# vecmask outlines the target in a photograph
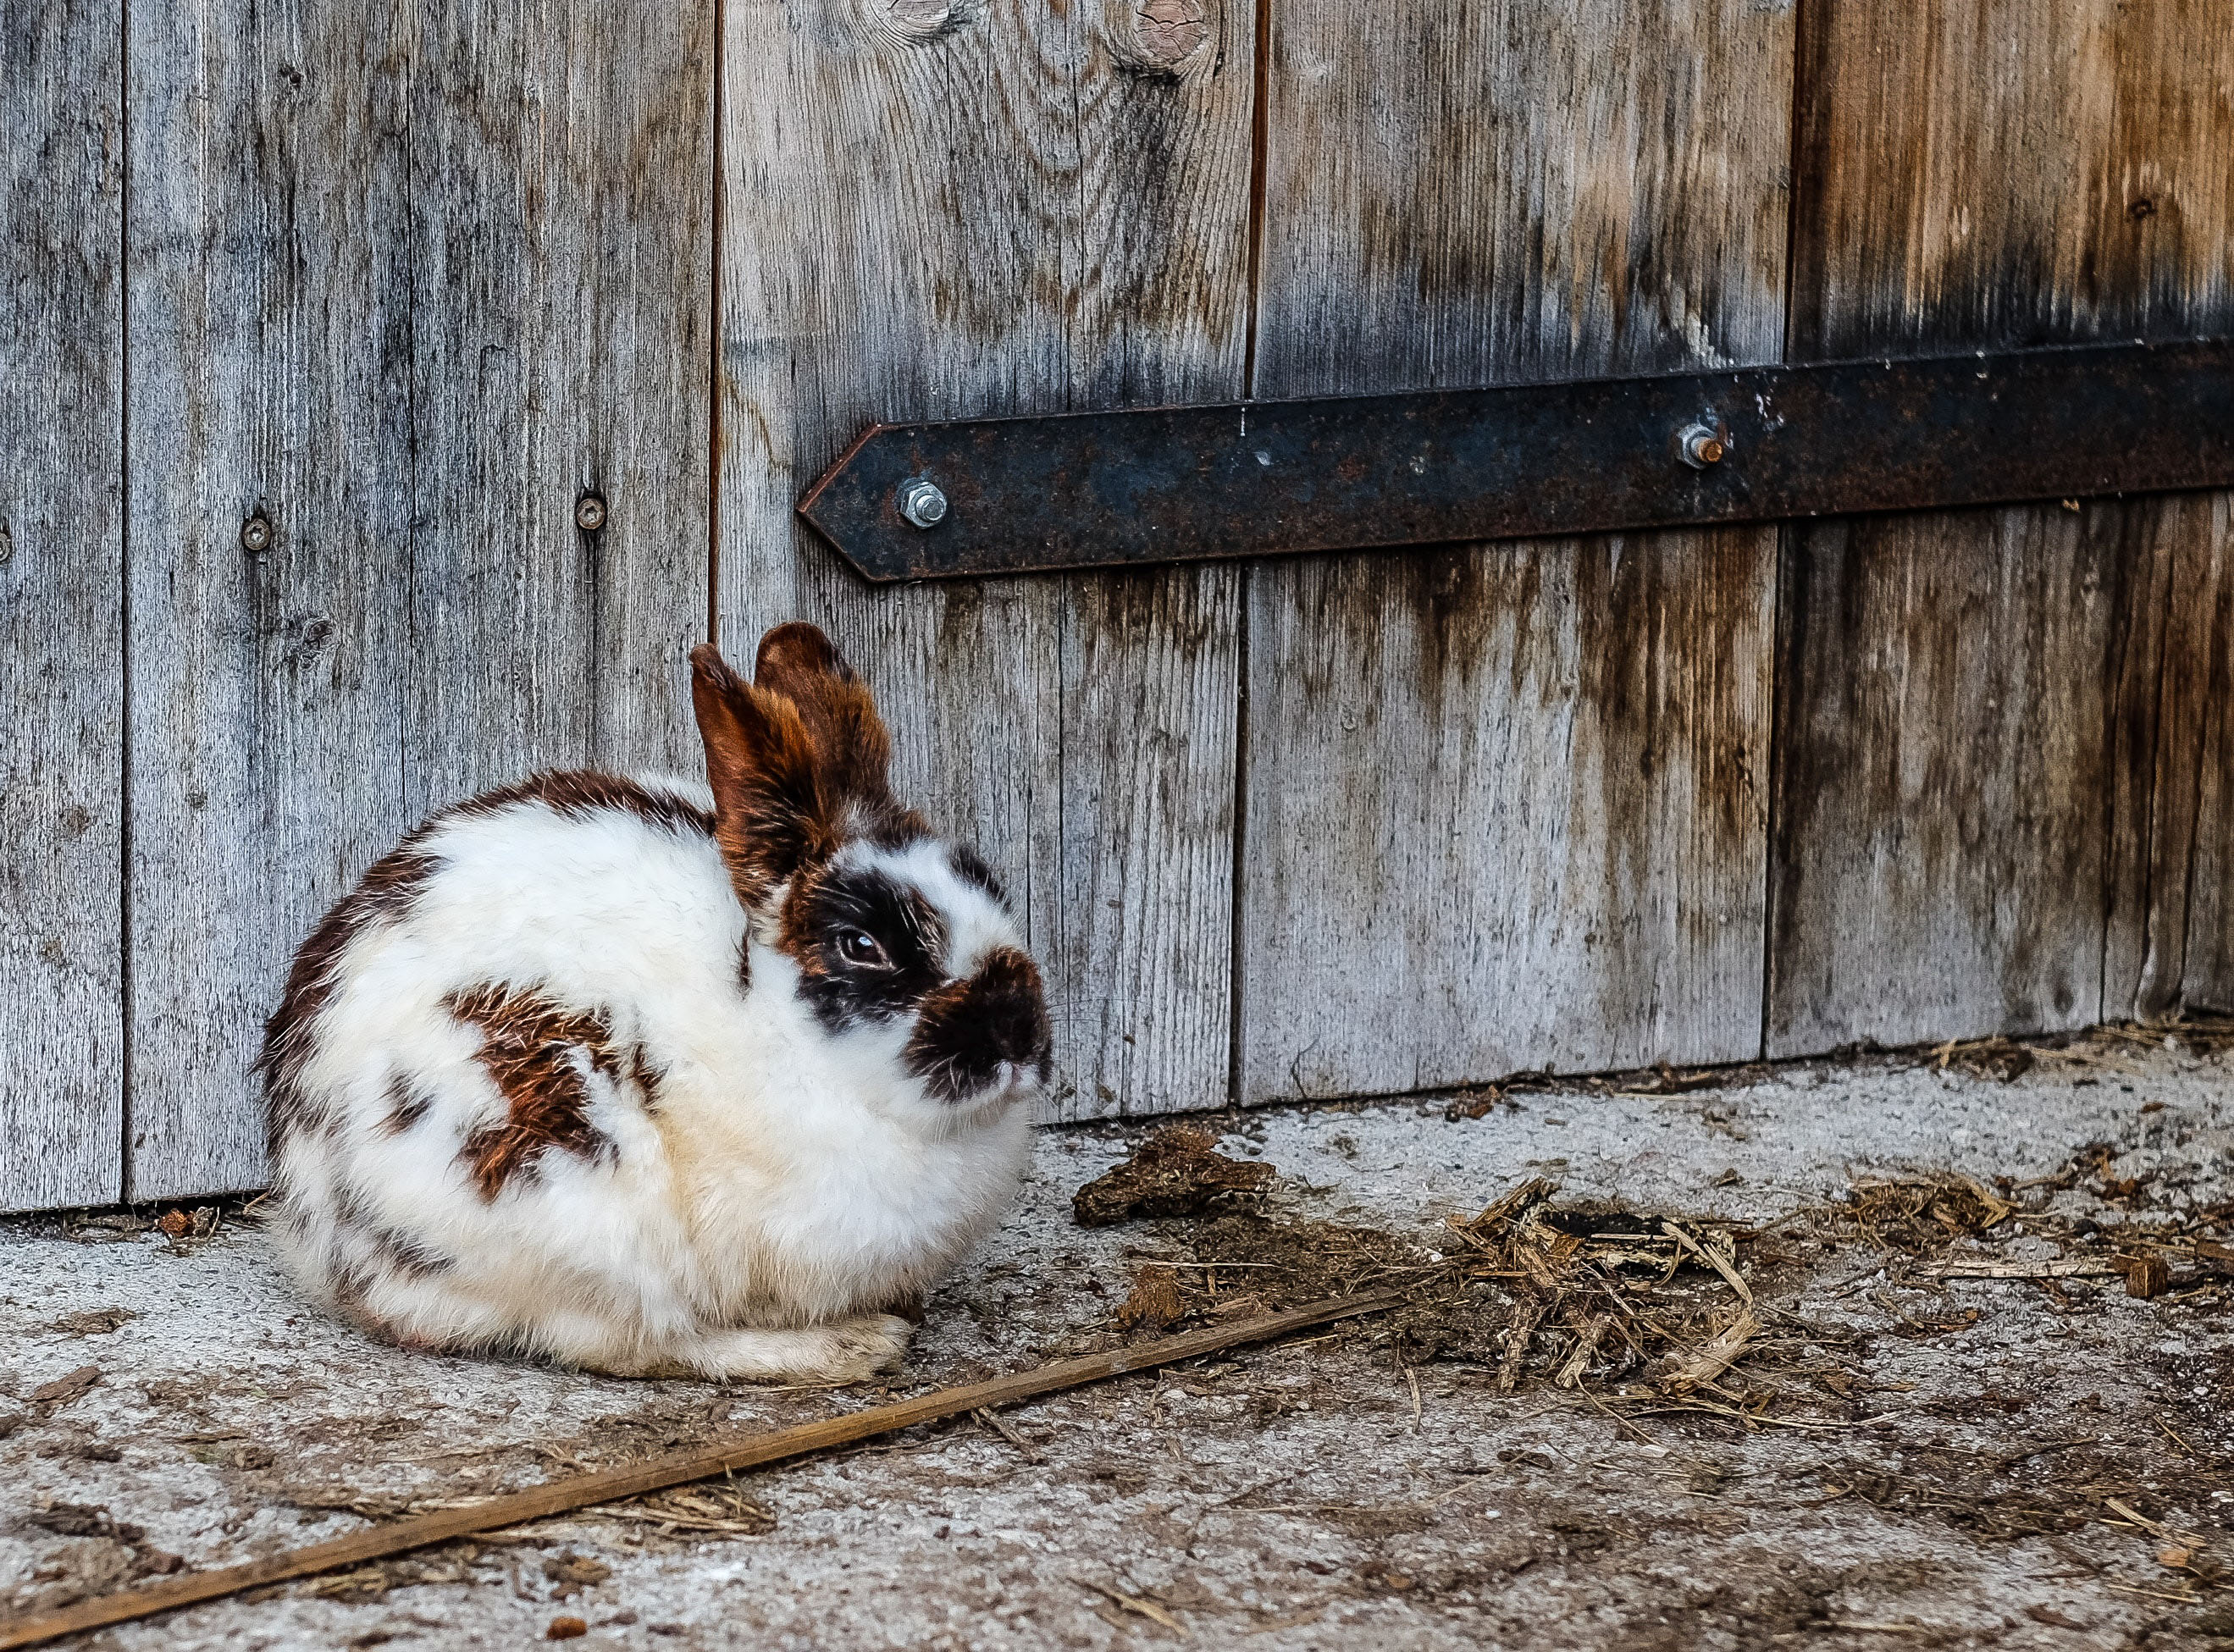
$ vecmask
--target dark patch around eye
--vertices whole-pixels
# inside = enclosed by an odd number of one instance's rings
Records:
[[[980,856],[965,846],[950,846],[949,853],[950,863],[957,877],[977,888],[1003,906],[1007,904],[1005,891],[995,874]]]
[[[943,979],[942,960],[948,943],[944,924],[925,898],[876,869],[846,867],[802,879],[784,911],[781,944],[800,965],[800,995],[822,1026],[835,1032],[865,1022],[885,1022],[908,1013]],[[865,966],[847,956],[844,937],[858,930],[882,944],[888,963]]]
[[[1013,1062],[1032,1073],[1043,1086],[1051,1072],[1051,1030],[1038,970],[1025,954],[1005,947],[991,953],[971,979],[949,983],[927,998],[905,1055],[909,1068],[936,1099],[950,1102],[962,1101],[990,1084],[1004,1062]]]

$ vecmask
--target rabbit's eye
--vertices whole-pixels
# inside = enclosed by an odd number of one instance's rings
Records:
[[[879,965],[888,962],[885,948],[875,938],[864,930],[850,929],[839,931],[836,938],[838,949],[842,958],[849,963],[866,966]]]

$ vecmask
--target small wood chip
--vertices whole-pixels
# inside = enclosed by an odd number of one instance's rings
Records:
[[[1176,1270],[1167,1264],[1150,1263],[1138,1270],[1132,1290],[1116,1314],[1118,1323],[1126,1329],[1159,1332],[1177,1322],[1186,1312],[1179,1290]]]
[[[1592,1317],[1578,1335],[1574,1348],[1555,1377],[1556,1386],[1568,1390],[1578,1388],[1596,1356],[1601,1342],[1610,1322],[1610,1316],[1602,1314]]]
[[[1015,1448],[1029,1464],[1036,1465],[1041,1460],[1038,1452],[992,1409],[982,1408],[971,1413],[975,1420]]]
[[[2049,1279],[2073,1277],[2110,1277],[2126,1273],[2128,1264],[2121,1260],[2107,1258],[2064,1258],[2041,1262],[1951,1262],[1935,1264],[1925,1270],[1930,1276],[1941,1278]]]
[[[545,1639],[554,1641],[572,1639],[586,1635],[588,1629],[587,1622],[579,1616],[562,1616],[552,1618],[545,1633]]]
[[[1749,1285],[1730,1263],[1712,1249],[1702,1244],[1672,1220],[1663,1218],[1661,1224],[1665,1231],[1681,1245],[1704,1262],[1724,1278],[1748,1307],[1752,1304],[1753,1296]]]
[[[2169,1264],[2159,1256],[2151,1254],[2134,1258],[2126,1271],[2126,1287],[2128,1296],[2144,1299],[2153,1297],[2168,1288],[2171,1277]]]
[[[29,1397],[33,1403],[59,1406],[66,1405],[82,1397],[101,1380],[101,1373],[98,1366],[88,1365],[48,1382],[32,1390]]]
[[[139,1316],[134,1311],[119,1308],[106,1308],[69,1315],[56,1321],[50,1329],[56,1333],[81,1337],[109,1334]]]

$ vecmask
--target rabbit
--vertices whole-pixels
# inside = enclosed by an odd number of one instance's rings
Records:
[[[765,636],[748,684],[709,646],[693,652],[693,698],[709,782],[550,772],[436,813],[330,911],[297,954],[258,1061],[269,1112],[278,1250],[305,1292],[373,1334],[415,1349],[521,1353],[611,1375],[850,1383],[898,1364],[911,1326],[897,1315],[1003,1214],[1027,1167],[1032,1115],[1049,1079],[1052,1035],[1041,979],[994,876],[970,849],[940,839],[889,790],[890,740],[867,688],[818,629],[794,622]]]

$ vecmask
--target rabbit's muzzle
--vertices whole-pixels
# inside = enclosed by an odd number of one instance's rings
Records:
[[[1039,971],[1030,958],[1014,948],[1000,948],[988,954],[971,977],[946,983],[924,998],[906,1052],[907,1065],[935,1099],[952,1103],[978,1100],[1003,1090],[1018,1095],[1046,1085],[1051,1068],[1051,1030]]]

